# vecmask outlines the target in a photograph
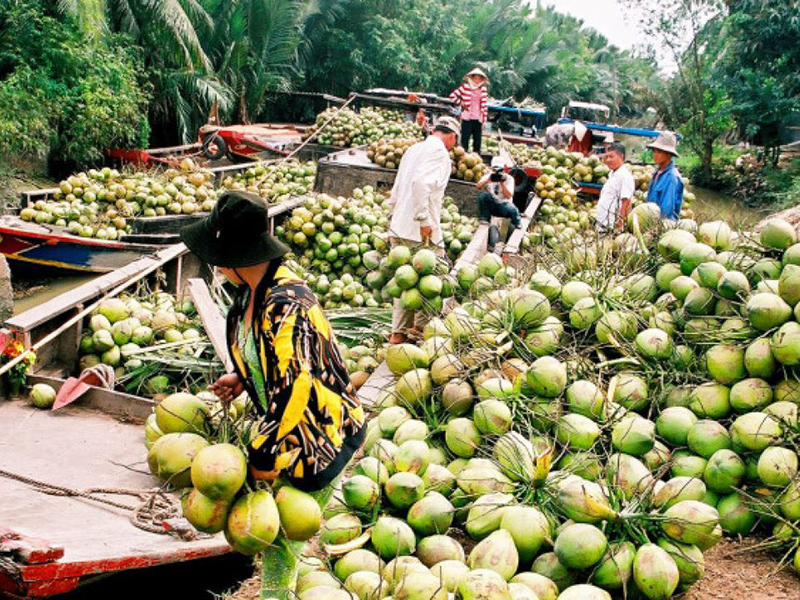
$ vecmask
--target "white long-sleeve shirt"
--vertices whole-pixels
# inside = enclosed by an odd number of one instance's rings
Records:
[[[449,153],[441,139],[432,134],[425,141],[415,144],[406,151],[400,163],[390,199],[391,220],[390,225],[390,235],[410,241],[422,242],[420,227],[425,226],[432,228],[431,242],[442,245],[442,236],[440,218],[444,194],[451,172],[451,161]]]

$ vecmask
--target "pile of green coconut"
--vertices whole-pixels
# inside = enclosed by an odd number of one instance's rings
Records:
[[[326,569],[310,558],[296,588],[300,598],[487,598],[587,600],[620,597],[669,598],[686,590],[705,574],[703,553],[726,535],[762,534],[794,559],[800,510],[796,427],[800,388],[794,369],[800,362],[800,325],[794,311],[800,301],[800,246],[790,225],[774,220],[758,234],[734,232],[725,222],[663,224],[646,204],[631,217],[631,231],[609,239],[576,236],[574,244],[533,257],[529,273],[486,258],[475,267],[482,282],[477,292],[442,318],[430,321],[420,344],[392,346],[385,357],[397,381],[379,395],[364,454],[326,511],[321,533]]]

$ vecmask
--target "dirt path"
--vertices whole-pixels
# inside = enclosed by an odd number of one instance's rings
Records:
[[[800,600],[800,580],[790,567],[778,571],[778,562],[772,554],[753,550],[741,552],[756,543],[751,539],[738,542],[724,540],[705,554],[706,574],[681,600]]]

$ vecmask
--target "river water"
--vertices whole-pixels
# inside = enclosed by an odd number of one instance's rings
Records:
[[[716,192],[702,188],[690,187],[690,191],[695,194],[696,200],[692,208],[695,214],[695,218],[700,221],[717,220],[724,220],[730,224],[733,229],[746,229],[753,226],[771,211],[757,210],[748,206],[739,199]]]

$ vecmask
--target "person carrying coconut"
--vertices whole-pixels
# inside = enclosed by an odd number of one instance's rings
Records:
[[[488,109],[488,77],[481,69],[476,67],[466,74],[463,83],[450,94],[449,99],[458,103],[461,110],[461,143],[465,150],[469,151],[469,144],[471,138],[473,142],[473,151],[477,153],[481,152],[483,126],[487,119]]]
[[[655,142],[646,147],[653,150],[653,158],[656,168],[649,185],[647,200],[658,205],[660,209],[662,219],[679,220],[684,192],[684,184],[680,173],[672,160],[679,156],[677,149],[677,139],[674,133],[668,132],[660,132]]]
[[[611,143],[603,155],[603,159],[610,172],[608,178],[601,191],[596,213],[596,228],[599,233],[614,233],[622,231],[625,221],[631,208],[631,204],[635,191],[635,181],[625,162],[626,150],[621,143]]]
[[[248,464],[252,479],[289,484],[312,495],[323,510],[331,497],[336,482],[365,437],[365,416],[338,349],[335,335],[317,299],[305,283],[281,263],[289,248],[270,234],[266,202],[258,196],[240,190],[223,193],[208,218],[180,230],[181,239],[198,258],[215,267],[238,289],[227,319],[227,346],[235,369],[208,387],[224,402],[229,402],[246,390],[261,420],[248,449]],[[287,597],[297,575],[297,559],[303,547],[302,542],[290,542],[281,537],[264,552],[262,586],[263,597]]]
[[[443,240],[440,219],[445,190],[452,170],[452,164],[449,152],[458,142],[459,126],[455,119],[442,116],[434,125],[433,133],[424,141],[411,146],[404,154],[399,165],[389,204],[391,219],[389,229],[391,246],[405,245],[411,248],[418,246],[430,244],[436,247],[439,255],[443,255]],[[399,299],[395,299],[392,322],[391,344],[403,343],[412,335],[416,324],[417,329],[422,327],[423,316],[403,309]]]

